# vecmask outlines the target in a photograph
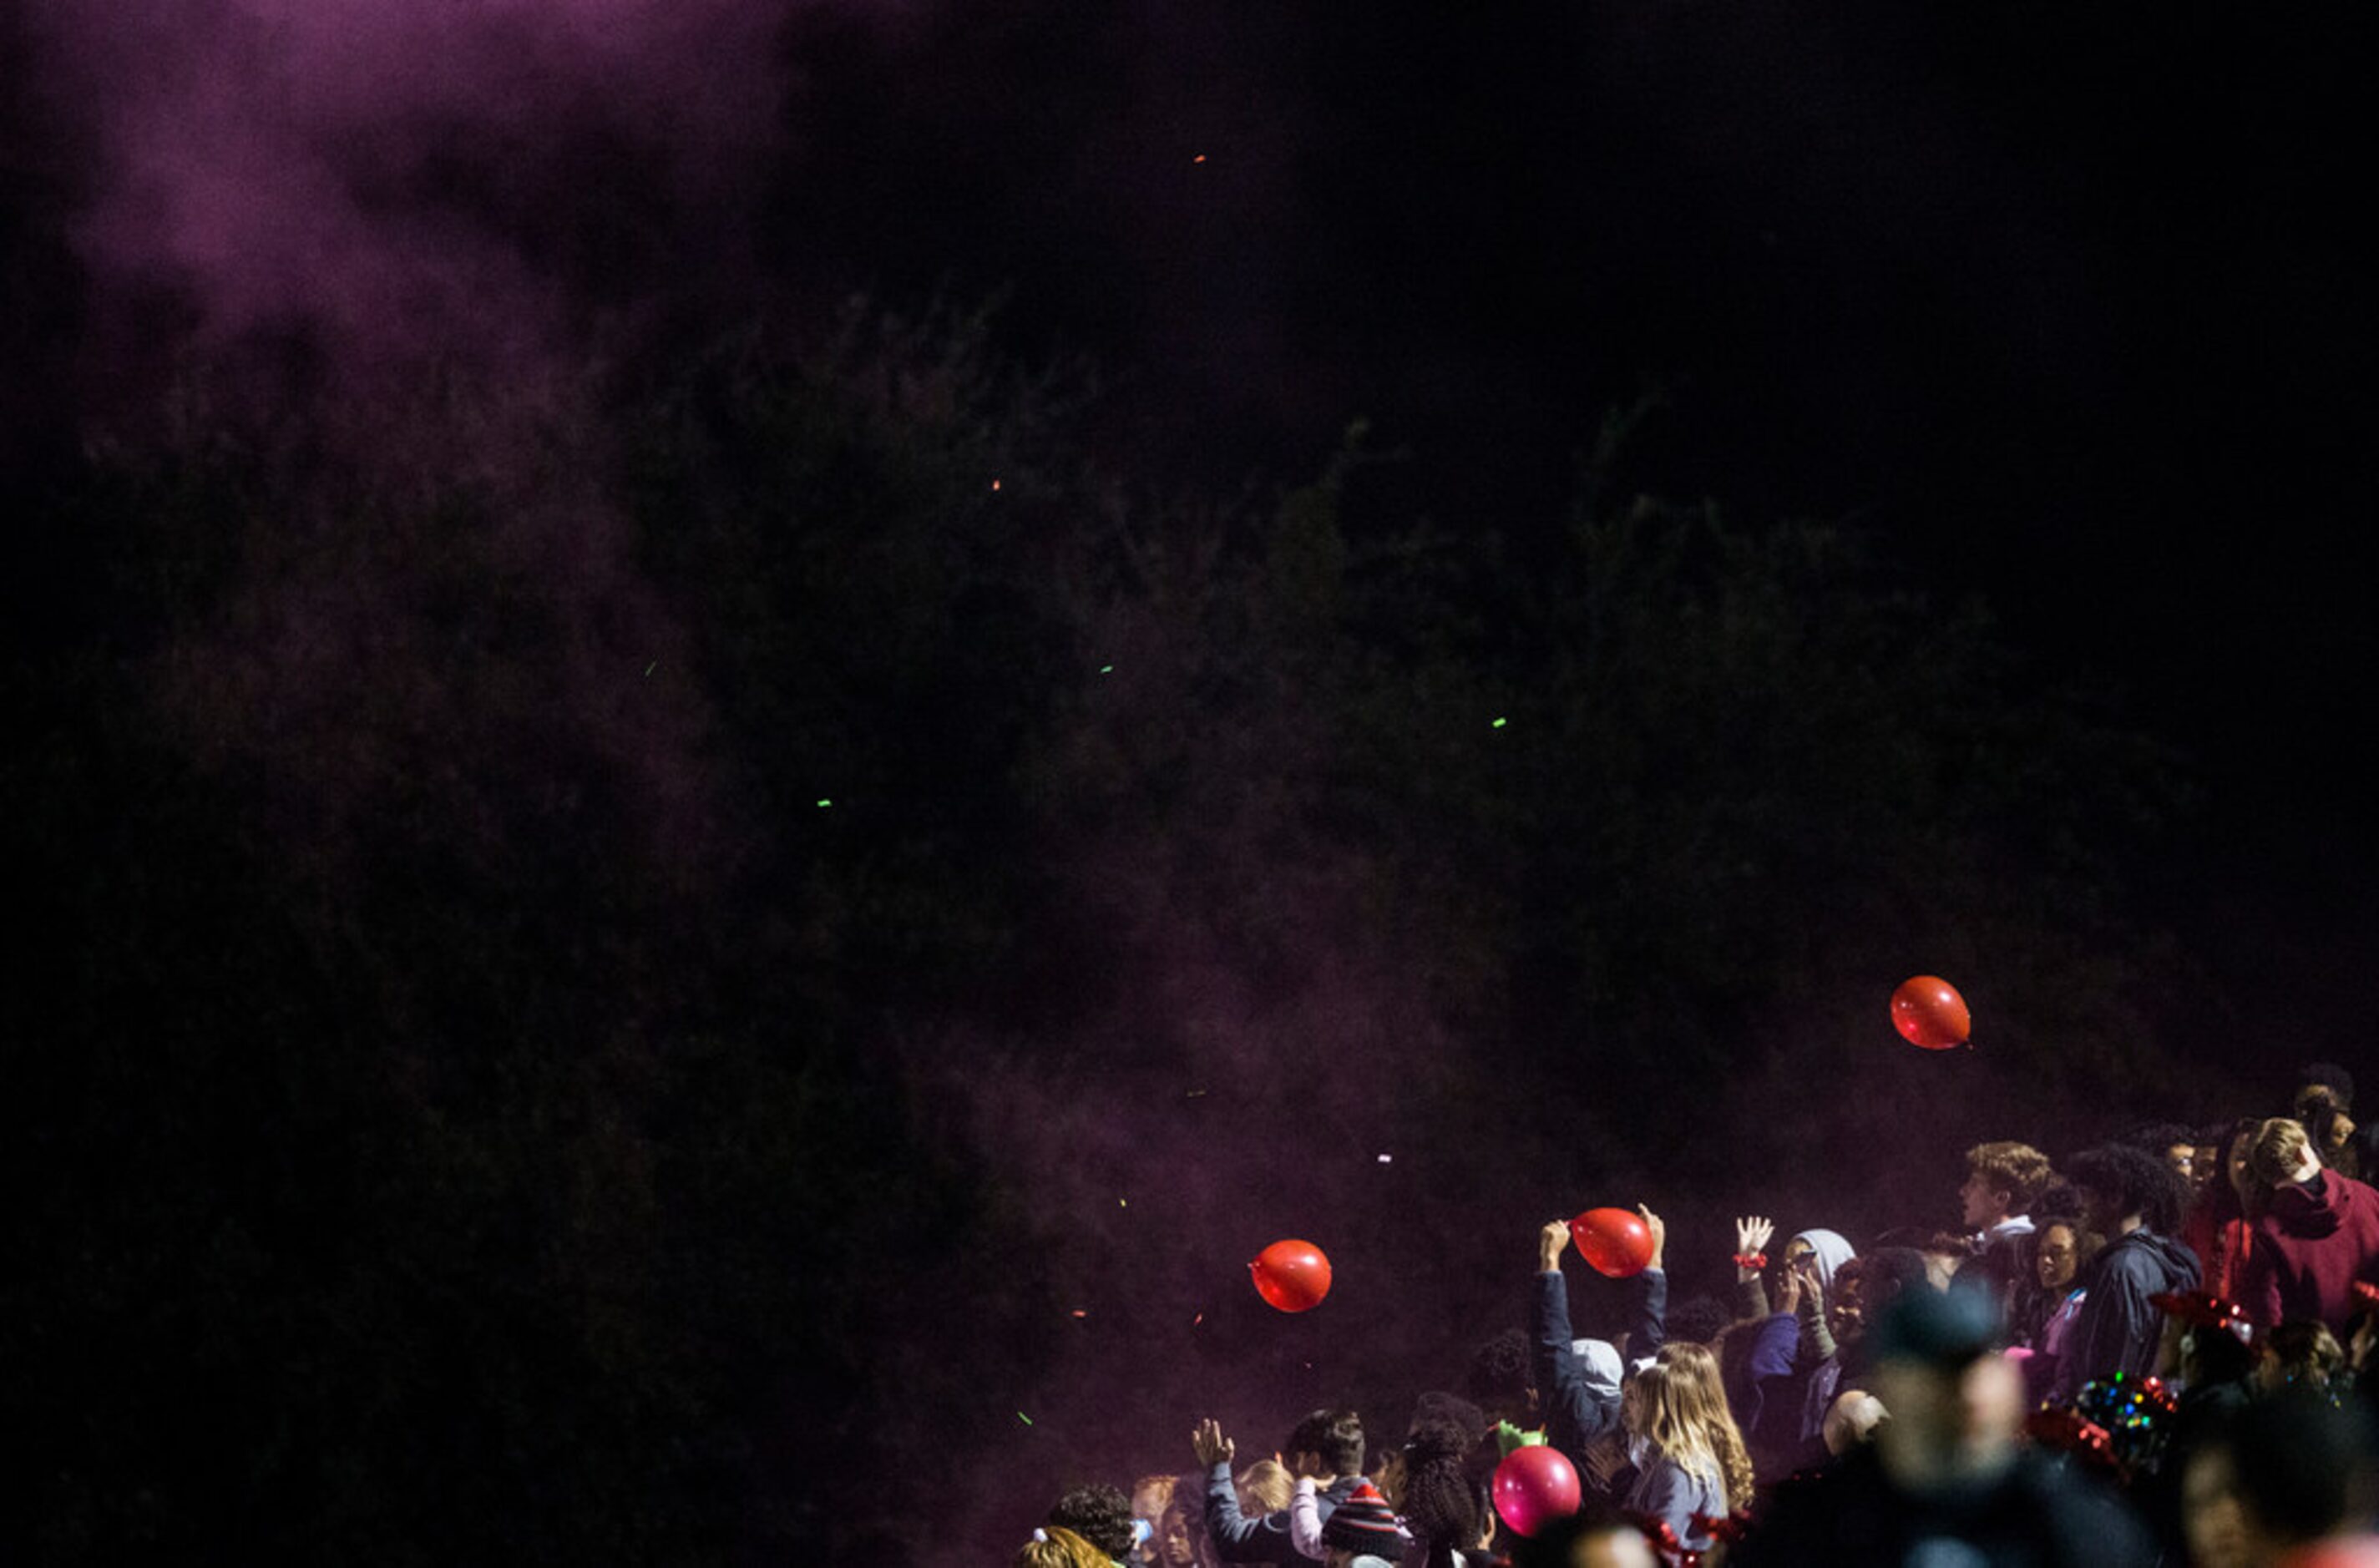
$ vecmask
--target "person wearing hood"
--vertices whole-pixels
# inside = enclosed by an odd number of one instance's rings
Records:
[[[2161,1293],[2194,1290],[2201,1280],[2198,1260],[2176,1235],[2189,1194],[2185,1182],[2165,1162],[2134,1148],[2109,1144],[2083,1152],[2068,1164],[2066,1175],[2081,1197],[2086,1224],[2107,1239],[2081,1279],[2083,1296],[2058,1368],[2053,1398],[2066,1403],[2089,1381],[2117,1373],[2144,1375],[2154,1371],[2163,1332],[2163,1316],[2151,1298]]]
[[[2240,1299],[2251,1321],[2266,1328],[2289,1320],[2318,1321],[2340,1337],[2362,1305],[2353,1291],[2357,1281],[2379,1278],[2379,1190],[2336,1171],[2324,1169],[2303,1125],[2290,1118],[2272,1118],[2261,1124],[2251,1143],[2249,1207],[2254,1228]]]

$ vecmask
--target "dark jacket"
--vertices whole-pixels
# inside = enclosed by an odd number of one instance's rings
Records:
[[[1581,1359],[1573,1348],[1565,1274],[1555,1271],[1539,1273],[1532,1310],[1532,1372],[1545,1416],[1547,1441],[1584,1470],[1588,1447],[1617,1425],[1618,1403],[1615,1389],[1605,1395],[1589,1387]],[[1666,1281],[1663,1271],[1647,1269],[1625,1283],[1636,1291],[1625,1355],[1637,1359],[1656,1353],[1664,1340]]]
[[[2335,1172],[2322,1171],[2311,1184],[2283,1186],[2273,1194],[2269,1211],[2256,1223],[2253,1244],[2247,1260],[2241,1302],[2252,1321],[2264,1327],[2297,1319],[2319,1320],[2342,1336],[2349,1320],[2361,1309],[2352,1291],[2355,1281],[2379,1278],[2379,1190]]]
[[[2088,1381],[2121,1371],[2140,1375],[2153,1371],[2164,1318],[2149,1298],[2158,1293],[2192,1290],[2200,1281],[2197,1258],[2180,1240],[2141,1228],[2112,1239],[2090,1264],[2080,1278],[2085,1295],[2057,1374],[2055,1398],[2067,1401]]]
[[[1955,1561],[1999,1568],[2145,1568],[2156,1559],[2145,1534],[2114,1496],[2035,1453],[2024,1453],[2000,1477],[1957,1493],[1914,1495],[1892,1484],[1872,1448],[1862,1448],[1816,1478],[1786,1483],[1745,1539],[1729,1554],[1730,1568],[1822,1564],[1832,1568],[1898,1567],[1920,1560],[1927,1543],[1961,1542]],[[1953,1559],[1937,1543],[1932,1550],[1944,1562]]]
[[[1292,1540],[1286,1510],[1250,1520],[1242,1513],[1228,1462],[1219,1462],[1211,1466],[1207,1481],[1206,1526],[1221,1560],[1227,1562],[1268,1562],[1309,1568],[1312,1562],[1297,1551]],[[1340,1477],[1328,1489],[1316,1491],[1317,1518],[1324,1524],[1335,1508],[1363,1482],[1360,1477]]]

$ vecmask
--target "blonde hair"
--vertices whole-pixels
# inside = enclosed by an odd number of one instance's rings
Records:
[[[2272,1117],[2262,1122],[2250,1136],[2247,1164],[2250,1189],[2244,1205],[2251,1216],[2261,1218],[2274,1191],[2293,1180],[2312,1148],[2304,1126],[2289,1117]]]
[[[1294,1481],[1288,1470],[1277,1460],[1266,1458],[1258,1461],[1238,1476],[1236,1485],[1240,1496],[1242,1512],[1250,1515],[1276,1514],[1287,1509],[1294,1494]],[[1261,1508],[1250,1506],[1250,1502],[1262,1504]]]
[[[1653,1365],[1636,1374],[1639,1433],[1697,1478],[1722,1486],[1730,1510],[1747,1510],[1754,1501],[1754,1473],[1743,1439],[1727,1404],[1719,1360],[1707,1346],[1682,1341],[1664,1345]]]
[[[1039,1532],[1039,1538],[1025,1544],[1013,1560],[1012,1568],[1111,1568],[1108,1560],[1084,1538],[1063,1526],[1050,1526]]]

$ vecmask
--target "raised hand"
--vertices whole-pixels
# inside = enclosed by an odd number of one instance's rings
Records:
[[[1227,1464],[1235,1457],[1235,1445],[1221,1430],[1218,1420],[1209,1417],[1202,1420],[1193,1430],[1191,1441],[1201,1466],[1210,1468],[1216,1464]]]
[[[1736,1252],[1745,1254],[1764,1252],[1774,1233],[1774,1224],[1771,1219],[1760,1216],[1738,1217],[1735,1222],[1738,1238]]]
[[[1540,1272],[1556,1272],[1560,1267],[1561,1255],[1572,1239],[1568,1221],[1555,1220],[1545,1224],[1540,1230],[1539,1268]]]
[[[1662,1269],[1664,1265],[1666,1229],[1665,1223],[1646,1205],[1639,1203],[1636,1211],[1645,1223],[1652,1240],[1651,1255],[1647,1269]]]

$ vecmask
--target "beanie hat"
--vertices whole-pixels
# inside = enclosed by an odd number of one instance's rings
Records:
[[[1376,1488],[1367,1481],[1359,1485],[1331,1514],[1322,1526],[1322,1541],[1326,1547],[1393,1557],[1399,1555],[1407,1539],[1393,1510]]]

